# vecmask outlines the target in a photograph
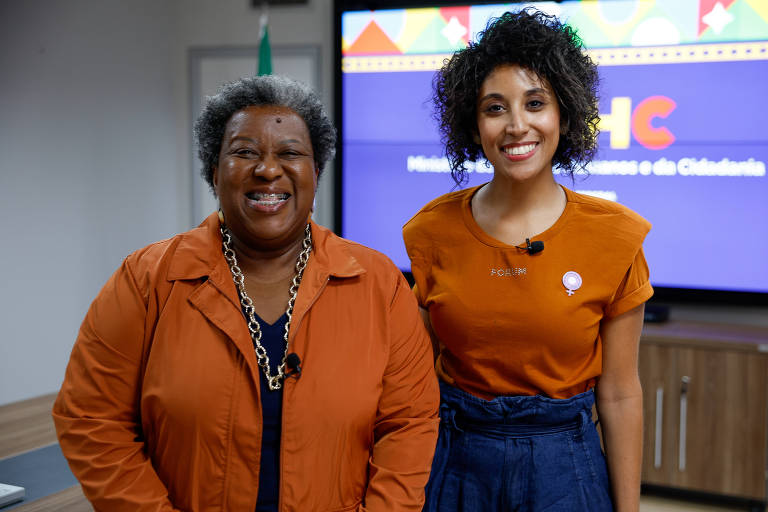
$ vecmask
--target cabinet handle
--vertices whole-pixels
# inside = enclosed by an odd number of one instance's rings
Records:
[[[687,394],[690,381],[690,377],[684,375],[681,379],[680,402],[679,440],[678,468],[681,472],[686,470],[686,444],[687,422]]]
[[[662,455],[663,409],[663,399],[664,391],[662,387],[658,387],[656,391],[656,404],[655,425],[654,448],[654,468],[659,469],[662,464]]]

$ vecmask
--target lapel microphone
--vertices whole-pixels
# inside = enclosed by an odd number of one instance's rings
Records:
[[[527,251],[529,255],[533,255],[538,253],[544,250],[544,242],[540,241],[532,241],[528,238],[526,238],[526,246],[514,246],[518,249]]]
[[[285,377],[292,377],[298,379],[301,375],[302,370],[301,365],[301,361],[298,355],[294,352],[295,353],[289,353],[286,357],[285,363],[289,371],[285,372]]]

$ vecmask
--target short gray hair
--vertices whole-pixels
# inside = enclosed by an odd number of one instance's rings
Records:
[[[271,75],[243,78],[224,84],[214,96],[207,97],[206,105],[194,125],[194,133],[198,148],[198,155],[202,163],[201,174],[213,191],[213,169],[217,164],[226,125],[233,114],[247,107],[265,105],[287,107],[302,117],[308,128],[316,164],[321,174],[327,162],[335,155],[336,132],[317,93],[305,84],[283,76]]]

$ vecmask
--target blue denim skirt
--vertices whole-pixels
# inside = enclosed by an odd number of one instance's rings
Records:
[[[572,512],[576,511],[605,512],[613,511],[610,489],[605,460],[595,426],[590,417],[595,395],[591,390],[568,399],[553,399],[541,396],[501,396],[489,401],[481,399],[440,381],[441,399],[439,437],[426,494],[425,512]]]

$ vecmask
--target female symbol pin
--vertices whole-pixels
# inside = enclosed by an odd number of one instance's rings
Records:
[[[565,287],[567,291],[568,296],[572,296],[576,290],[580,288],[582,284],[582,278],[577,272],[573,271],[568,271],[563,275],[562,282]]]

